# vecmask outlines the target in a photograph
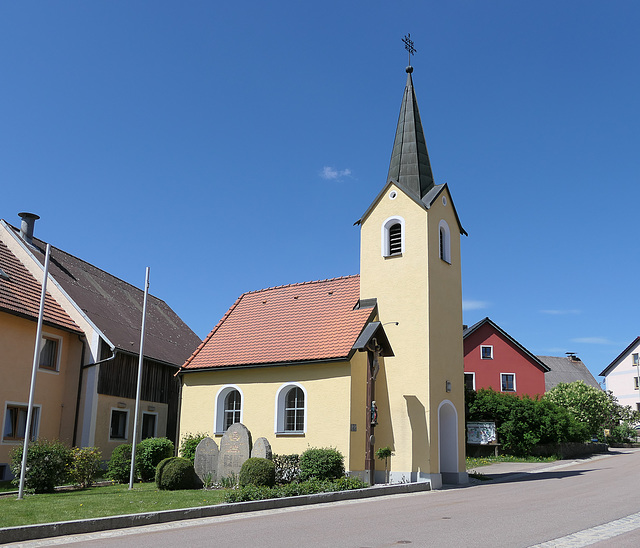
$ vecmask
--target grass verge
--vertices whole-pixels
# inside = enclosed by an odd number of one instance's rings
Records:
[[[553,462],[557,460],[556,456],[548,457],[517,457],[509,455],[498,455],[500,456],[474,457],[466,457],[466,466],[467,470],[473,469],[491,464],[503,462],[528,462],[532,463],[541,462],[539,463],[548,462]]]
[[[22,526],[32,524],[45,523],[156,511],[204,506],[219,504],[223,499],[225,490],[201,490],[159,491],[154,483],[135,484],[133,489],[129,490],[127,485],[120,484],[46,494],[26,495],[22,501],[15,496],[0,497],[0,527]]]

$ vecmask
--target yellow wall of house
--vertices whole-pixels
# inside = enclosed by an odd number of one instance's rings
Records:
[[[276,454],[299,454],[310,447],[335,447],[345,455],[345,464],[349,463],[350,421],[350,362],[343,362],[248,368],[183,373],[180,425],[180,438],[189,433],[203,432],[214,438],[219,445],[222,435],[214,435],[215,405],[217,392],[226,385],[236,385],[242,393],[242,422],[250,431],[254,440],[260,437],[267,438]],[[307,428],[304,435],[275,434],[276,394],[281,385],[297,381],[306,391]]]
[[[76,399],[82,348],[82,344],[77,334],[70,333],[47,325],[43,325],[42,333],[58,337],[61,342],[59,368],[56,372],[38,369],[34,397],[34,405],[41,406],[38,433],[39,439],[59,439],[70,447],[73,437]],[[29,396],[37,322],[0,311],[0,369],[3,373],[0,408],[4,436],[7,402],[28,405]],[[0,463],[8,463],[10,450],[17,445],[22,445],[22,441],[7,441],[0,439]]]
[[[105,395],[99,395],[97,405],[98,409],[95,430],[95,445],[102,450],[102,460],[108,460],[115,447],[124,443],[132,444],[133,440],[135,409],[135,400],[131,399]],[[168,406],[166,404],[141,400],[140,405],[138,429],[138,443],[141,439],[142,427],[142,413],[148,413],[157,414],[156,431],[156,437],[164,437],[166,433]],[[127,439],[110,439],[110,426],[112,409],[128,412]]]
[[[443,400],[452,399],[457,409],[459,421],[464,421],[463,390],[462,339],[459,228],[452,209],[450,197],[446,194],[447,206],[442,204],[441,194],[428,212],[394,185],[390,183],[361,225],[361,299],[377,298],[379,315],[396,357],[386,358],[376,386],[377,393],[386,389],[390,415],[385,417],[379,405],[379,425],[376,429],[376,448],[389,445],[395,453],[391,463],[391,471],[428,474],[439,473],[438,452],[438,407]],[[404,218],[404,249],[401,256],[384,257],[382,253],[383,237],[382,225],[393,216]],[[443,217],[450,227],[452,263],[448,264],[439,258],[439,222]],[[459,470],[464,471],[464,445],[459,443]],[[458,439],[464,441],[464,424],[460,422]],[[446,380],[452,380],[452,392],[445,392]]]

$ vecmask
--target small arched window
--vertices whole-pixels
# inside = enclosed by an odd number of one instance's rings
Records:
[[[450,235],[450,231],[448,225],[445,220],[441,220],[439,224],[439,258],[451,265]]]
[[[306,431],[306,418],[307,395],[302,385],[295,383],[290,383],[280,387],[276,397],[276,417],[275,432],[279,434],[304,434]]]
[[[224,430],[226,431],[232,424],[241,422],[241,396],[238,390],[233,390],[229,392],[225,398],[224,409]]]
[[[219,390],[216,396],[215,405],[214,432],[220,435],[224,433],[231,425],[238,422],[242,422],[242,413],[243,395],[241,389],[235,385],[226,385]]]
[[[391,217],[384,222],[382,226],[382,255],[385,257],[401,255],[404,251],[404,220],[400,217]]]

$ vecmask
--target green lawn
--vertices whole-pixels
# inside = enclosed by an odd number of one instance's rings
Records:
[[[25,495],[24,500],[18,500],[15,495],[0,497],[0,527],[20,526],[39,523],[44,523],[155,511],[213,505],[223,502],[224,490],[201,490],[159,491],[154,483],[138,484],[130,491],[127,485],[114,485],[47,494]]]
[[[516,457],[509,455],[500,455],[497,457],[493,456],[481,457],[466,457],[466,466],[467,470],[473,469],[491,464],[503,462],[554,462],[558,457]]]

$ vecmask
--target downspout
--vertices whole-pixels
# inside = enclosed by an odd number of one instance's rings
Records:
[[[112,361],[116,356],[116,348],[111,348],[112,354],[109,358],[88,364],[84,364],[84,358],[86,346],[84,335],[78,335],[82,343],[82,353],[81,357],[79,378],[76,403],[73,437],[72,446],[76,446],[81,397],[82,389],[83,373],[85,369],[107,362]]]

